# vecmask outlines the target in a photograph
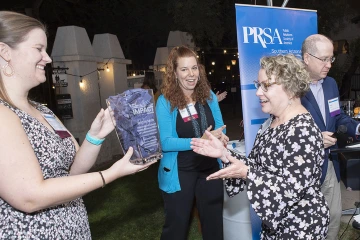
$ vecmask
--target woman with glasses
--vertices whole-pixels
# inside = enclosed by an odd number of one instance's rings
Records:
[[[293,55],[278,56],[266,57],[261,58],[261,68],[258,75],[258,79],[255,83],[262,111],[270,114],[270,118],[261,126],[257,134],[252,151],[247,158],[231,152],[229,153],[220,141],[207,134],[210,140],[198,139],[193,139],[191,143],[195,152],[207,156],[220,158],[224,162],[225,168],[209,176],[207,180],[226,178],[226,189],[230,195],[236,194],[247,185],[247,194],[252,207],[262,221],[261,239],[324,239],[327,233],[329,220],[329,211],[324,198],[320,190],[321,167],[323,162],[323,147],[322,135],[308,111],[302,105],[300,99],[309,89],[310,77],[302,62]]]

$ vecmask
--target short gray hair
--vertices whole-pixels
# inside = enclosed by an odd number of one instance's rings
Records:
[[[319,42],[328,40],[329,42],[333,43],[333,41],[331,39],[324,35],[320,34],[314,34],[309,36],[303,41],[302,46],[302,56],[304,59],[304,54],[307,53],[316,54],[317,52],[317,48],[316,43]]]

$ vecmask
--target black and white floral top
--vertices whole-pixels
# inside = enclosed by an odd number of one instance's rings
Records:
[[[0,239],[30,239],[34,240],[55,239],[69,239],[73,240],[84,239],[91,239],[87,213],[81,197],[68,203],[29,214],[23,212],[16,209],[0,198]],[[74,144],[70,138],[61,139],[58,135],[52,132],[35,118],[20,110],[12,107],[0,99],[0,103],[6,106],[19,116],[22,125],[37,158],[43,174],[44,179],[68,176],[70,167],[73,161],[76,152]],[[49,109],[37,103],[36,107],[41,113],[53,114]]]
[[[324,239],[327,233],[329,221],[329,211],[325,199],[320,190],[321,167],[323,163],[324,148],[321,132],[315,124],[310,113],[298,115],[287,122],[274,128],[269,127],[265,130],[263,125],[258,131],[253,148],[247,159],[235,153],[231,153],[250,167],[245,181],[240,179],[226,179],[226,189],[229,195],[232,196],[243,190],[246,183],[248,198],[253,208],[262,221],[261,239]]]

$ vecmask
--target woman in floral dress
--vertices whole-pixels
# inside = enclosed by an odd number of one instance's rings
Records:
[[[209,176],[207,180],[222,178],[226,178],[226,189],[230,197],[243,189],[246,183],[248,198],[253,208],[262,221],[261,239],[325,239],[327,233],[329,221],[329,211],[324,198],[320,190],[321,167],[323,159],[323,146],[322,135],[311,116],[301,104],[300,99],[309,89],[310,78],[301,61],[292,55],[279,56],[261,58],[261,68],[258,75],[258,79],[255,83],[262,111],[270,114],[270,118],[262,125],[257,134],[253,148],[247,158],[234,153],[230,154],[220,142],[209,134],[210,140],[192,139],[192,147],[195,152],[208,156],[221,158],[226,167]]]

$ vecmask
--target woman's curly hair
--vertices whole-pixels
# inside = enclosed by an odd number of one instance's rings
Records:
[[[175,73],[176,69],[178,66],[178,59],[186,57],[194,57],[198,65],[199,71],[199,79],[197,83],[191,96],[192,100],[199,102],[202,104],[206,104],[206,101],[212,98],[210,92],[211,88],[207,78],[204,66],[199,63],[196,54],[192,50],[185,46],[180,46],[172,49],[169,55],[167,62],[167,68],[166,73],[163,80],[161,91],[165,98],[170,101],[172,111],[175,108],[184,109],[188,103],[186,98],[176,78]]]
[[[309,74],[301,60],[292,54],[283,55],[271,56],[262,57],[260,61],[261,68],[265,70],[268,79],[271,79],[271,75],[275,75],[275,81],[283,86],[284,90],[291,95],[298,98],[302,97],[306,94],[310,87],[311,80]]]

